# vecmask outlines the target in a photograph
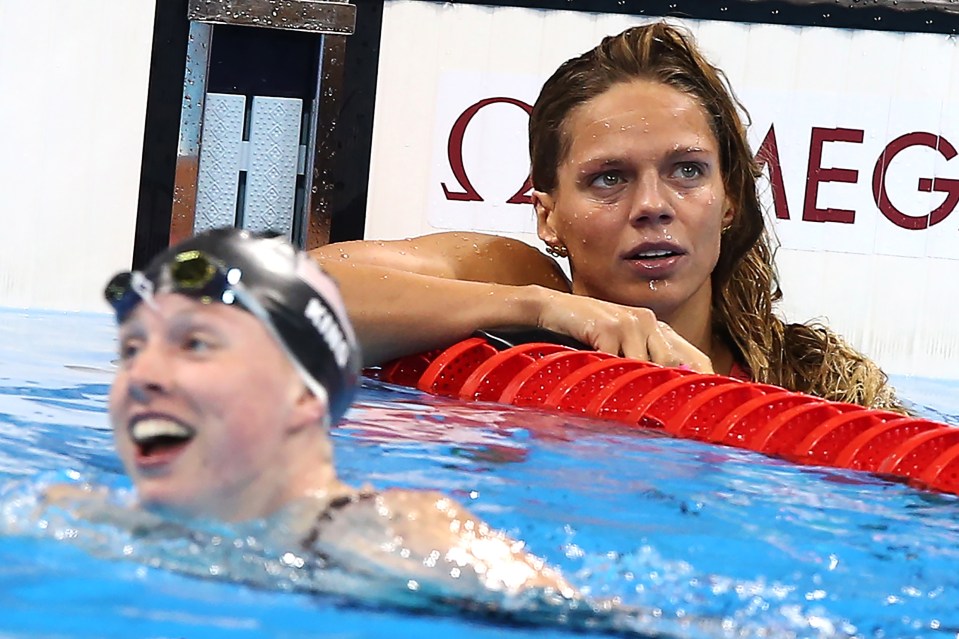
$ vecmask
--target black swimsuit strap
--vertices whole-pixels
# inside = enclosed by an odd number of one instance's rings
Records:
[[[339,496],[332,499],[327,504],[317,515],[313,526],[302,542],[303,548],[312,552],[326,563],[329,558],[312,547],[318,540],[324,526],[333,519],[334,514],[348,505],[370,500],[378,496],[376,491],[361,491],[353,494]]]

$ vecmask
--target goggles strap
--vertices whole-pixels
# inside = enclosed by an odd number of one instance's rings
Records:
[[[157,310],[157,305],[154,299],[155,284],[140,271],[133,271],[130,275],[130,290],[138,295],[142,301],[152,308]]]

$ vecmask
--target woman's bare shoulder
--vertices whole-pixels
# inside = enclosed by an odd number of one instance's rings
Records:
[[[380,241],[370,240],[336,243],[315,249],[311,254],[326,266],[342,262],[367,264],[453,279],[512,285],[536,284],[557,290],[569,290],[569,285],[565,275],[557,263],[545,254],[523,241],[490,234],[457,231],[437,233],[403,240]]]
[[[432,490],[413,490],[397,488],[380,491],[379,496],[382,504],[391,509],[425,512],[450,513],[459,515],[462,507],[453,499],[438,491]]]

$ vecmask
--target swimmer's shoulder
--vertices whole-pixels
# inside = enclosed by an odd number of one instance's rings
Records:
[[[391,574],[413,579],[444,583],[449,596],[464,598],[482,597],[483,592],[515,592],[527,588],[546,588],[569,598],[578,597],[577,593],[559,573],[525,551],[525,545],[490,527],[456,500],[437,491],[393,488],[375,492],[362,492],[330,502],[328,514],[317,519],[317,529],[307,546],[330,565],[348,569],[361,558],[374,563],[382,575]]]
[[[569,290],[569,284],[564,273],[555,260],[523,241],[495,235],[469,232],[452,232],[432,235],[448,254],[457,256],[456,277],[464,280],[493,282],[510,285],[524,285],[535,284],[558,290]]]
[[[438,548],[445,549],[457,542],[457,533],[451,530],[450,520],[462,514],[454,501],[435,491],[414,491],[399,489],[388,489],[382,491],[362,490],[333,498],[317,513],[307,534],[301,537],[303,547],[335,563],[342,563],[344,556],[362,556],[392,565],[427,556]],[[389,549],[400,540],[407,554],[399,557]]]
[[[466,516],[472,518],[462,505],[455,500],[436,490],[411,490],[395,488],[382,491],[379,495],[381,504],[396,516],[409,521],[418,521],[422,523],[441,523],[445,528],[449,521]]]
[[[361,490],[331,499],[315,518],[315,526],[310,536],[314,540],[335,537],[347,529],[360,530],[375,537],[384,533],[401,535],[410,539],[420,538],[434,544],[440,537],[454,540],[460,530],[473,529],[472,521],[476,526],[476,533],[481,527],[477,519],[455,500],[438,491],[392,488],[380,491]]]
[[[443,561],[435,564],[445,566],[439,571],[449,575],[449,567],[473,567],[473,578],[490,590],[515,593],[528,588],[548,589],[566,598],[576,598],[580,595],[558,572],[550,567],[541,559],[527,552],[524,542],[512,539],[471,513],[467,507],[454,499],[437,491],[413,491],[396,489],[382,493],[381,500],[392,512],[394,521],[404,523],[396,529],[403,536],[412,552],[424,557],[439,551]]]
[[[565,274],[555,260],[523,241],[490,234],[457,231],[437,233],[403,240],[383,241],[361,241],[337,243],[315,249],[310,253],[326,267],[335,267],[338,262],[369,264],[451,279],[496,283],[508,285],[527,285],[534,284],[557,290],[568,291],[570,286]]]

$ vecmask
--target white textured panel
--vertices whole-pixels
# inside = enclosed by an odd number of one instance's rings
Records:
[[[302,103],[301,99],[262,97],[253,97],[250,128],[250,161],[242,226],[253,231],[271,231],[290,236],[292,230]]]
[[[196,232],[224,226],[234,226],[236,221],[239,174],[241,167],[241,156],[243,125],[245,113],[246,96],[211,93],[206,96],[197,183],[197,195],[194,228]]]

